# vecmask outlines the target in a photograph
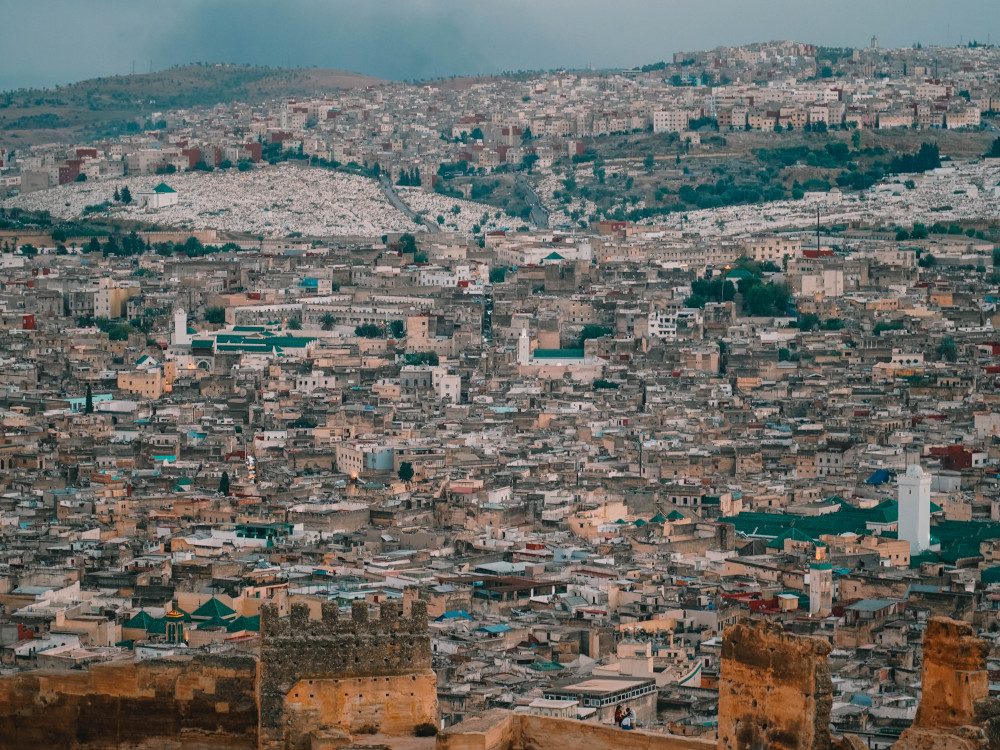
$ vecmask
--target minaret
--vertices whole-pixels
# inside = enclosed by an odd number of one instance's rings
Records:
[[[898,539],[909,541],[911,555],[915,555],[930,548],[930,503],[931,475],[923,471],[919,464],[909,465],[904,475],[898,476]]]
[[[814,560],[810,562],[809,587],[810,615],[820,615],[829,614],[832,607],[832,565],[826,558],[826,546],[817,546]]]
[[[171,343],[175,346],[186,346],[190,345],[191,341],[187,331],[187,317],[186,312],[182,307],[174,311],[174,329]]]
[[[518,339],[518,365],[525,366],[529,364],[530,358],[530,341],[526,327],[522,328],[522,329]]]

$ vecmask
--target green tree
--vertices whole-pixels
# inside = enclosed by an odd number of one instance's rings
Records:
[[[320,317],[320,322],[322,330],[326,331],[330,331],[336,323],[336,319],[334,315],[330,312],[326,312]]]
[[[579,347],[583,348],[586,341],[590,339],[602,338],[612,333],[611,329],[603,326],[591,324],[588,324],[584,326],[579,339]]]
[[[394,339],[400,339],[404,337],[406,333],[406,324],[401,320],[396,319],[389,322],[389,329],[391,334]]]
[[[529,153],[523,157],[522,161],[522,165],[525,170],[531,175],[533,168],[539,157],[533,153]]]
[[[925,268],[934,268],[937,264],[936,257],[929,253],[923,253],[918,261],[918,266]]]
[[[226,311],[224,307],[207,307],[204,316],[206,321],[215,325],[221,325],[225,323]]]
[[[504,282],[508,268],[500,266],[500,267],[491,268],[489,274],[489,282],[495,284]],[[995,265],[1000,265],[995,262]],[[999,250],[994,253],[1000,252]]]
[[[65,243],[67,236],[65,231],[61,228],[54,228],[51,233],[51,238],[53,242],[60,243]]]
[[[293,330],[301,330],[302,326],[300,318],[294,317],[287,321],[289,322],[287,324],[288,329]]]
[[[87,385],[86,393],[84,411],[85,414],[92,414],[94,411],[94,406],[93,399],[92,388],[90,384]]]
[[[810,331],[819,326],[820,321],[819,316],[814,313],[805,313],[800,315],[797,321],[797,327],[803,331]]]
[[[652,173],[654,169],[655,165],[655,158],[653,154],[647,154],[643,162],[644,166],[648,173]]]
[[[397,471],[397,475],[401,481],[408,482],[412,480],[415,473],[411,462],[401,462]]]
[[[121,189],[121,202],[127,205],[131,203],[133,199],[130,191],[127,185]]]
[[[88,252],[93,253],[101,251],[101,246],[99,241],[96,237],[92,237],[88,244]]]
[[[822,325],[823,330],[834,331],[841,330],[844,326],[843,320],[839,318],[831,318],[824,321]]]
[[[414,235],[410,233],[403,233],[400,237],[397,243],[400,253],[410,253],[415,254],[417,250],[416,240]]]
[[[690,308],[704,308],[707,303],[707,299],[703,296],[697,293],[693,293],[687,297],[684,302],[685,307]]]
[[[367,323],[357,326],[355,329],[355,335],[364,338],[379,338],[382,334],[382,329],[376,325],[371,323]]]
[[[228,472],[224,471],[220,479],[218,488],[218,492],[225,496],[229,496],[230,492],[230,478]]]
[[[856,150],[860,148],[861,134],[859,130],[855,130],[852,134],[851,139],[853,147]]]
[[[951,336],[945,336],[936,348],[936,353],[940,358],[949,362],[956,362],[958,358],[958,348]]]

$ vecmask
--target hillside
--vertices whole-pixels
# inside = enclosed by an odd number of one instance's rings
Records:
[[[312,96],[340,89],[380,85],[383,81],[351,72],[313,68],[287,69],[218,64],[175,67],[153,73],[96,78],[50,89],[25,89],[0,93],[0,147],[16,148],[39,143],[58,142],[113,135],[123,131],[127,122],[172,109],[214,105],[219,102],[238,101],[253,103],[284,96]]]

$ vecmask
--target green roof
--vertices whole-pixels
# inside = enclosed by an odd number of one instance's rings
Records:
[[[250,631],[255,632],[259,632],[260,628],[260,615],[256,615],[248,617],[240,616],[228,623],[227,628],[228,632]]]
[[[534,349],[533,356],[537,359],[581,359],[585,357],[584,349]]]
[[[658,513],[648,521],[651,523],[663,523],[667,520],[662,515]]]
[[[176,191],[164,183],[161,183],[153,189],[153,192],[162,194],[175,193]]]
[[[135,615],[123,624],[124,628],[140,629],[148,631],[153,625],[155,623],[155,619],[148,613],[144,611],[141,611]]]
[[[211,618],[215,617],[224,618],[229,618],[237,614],[235,611],[217,599],[213,597],[196,609],[192,614],[193,617],[200,618]]]
[[[785,540],[790,539],[797,541],[808,543],[815,543],[814,539],[804,532],[793,526],[787,529],[775,537],[767,543],[766,548],[772,548],[783,549]]]

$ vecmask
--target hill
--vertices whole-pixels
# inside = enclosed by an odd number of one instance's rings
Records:
[[[203,107],[231,101],[255,103],[284,96],[313,96],[344,89],[381,85],[384,81],[351,72],[314,68],[288,69],[219,64],[178,66],[154,73],[97,78],[49,89],[24,89],[0,93],[0,146],[12,148],[47,142],[63,142],[115,135],[124,131],[128,122],[147,119],[153,114],[179,108]]]

